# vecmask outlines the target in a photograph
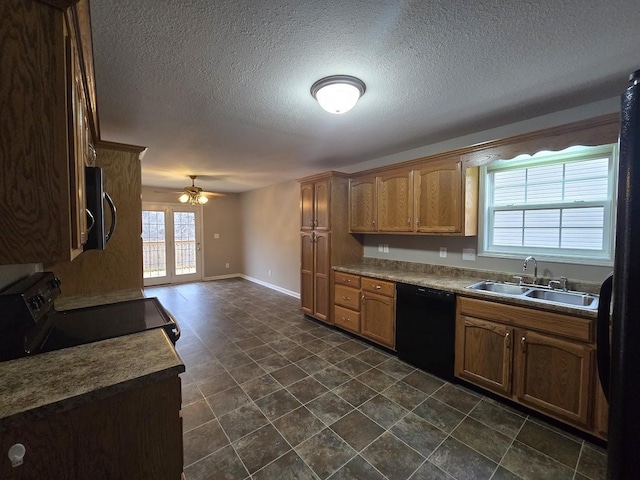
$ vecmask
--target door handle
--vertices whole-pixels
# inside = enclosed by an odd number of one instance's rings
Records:
[[[505,335],[505,347],[508,349],[512,348],[511,347],[511,341],[510,332],[507,332]]]
[[[596,342],[597,366],[598,374],[603,391],[607,400],[609,399],[610,377],[610,345],[609,324],[610,308],[612,293],[613,274],[610,274],[605,280],[601,286],[596,325]]]
[[[527,337],[523,336],[521,338],[521,351],[524,353],[526,353],[526,338]]]

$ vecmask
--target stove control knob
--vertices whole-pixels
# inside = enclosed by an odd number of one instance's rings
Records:
[[[60,287],[61,283],[60,279],[58,277],[54,277],[51,281],[50,283],[50,287],[53,289],[58,288]]]
[[[45,301],[44,297],[40,294],[38,294],[29,298],[28,303],[30,307],[34,310],[38,310],[44,305]]]

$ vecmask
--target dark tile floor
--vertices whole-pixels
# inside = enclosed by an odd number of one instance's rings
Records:
[[[234,279],[145,289],[146,296],[157,296],[179,321],[183,335],[176,346],[187,368],[183,377],[184,464],[187,480],[301,479],[476,480],[604,480],[605,451],[569,434],[476,393],[424,373],[375,348],[300,315],[298,300],[244,280]]]

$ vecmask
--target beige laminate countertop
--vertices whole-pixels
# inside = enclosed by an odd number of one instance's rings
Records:
[[[55,300],[55,309],[59,311],[108,304],[137,299],[144,298],[143,292],[139,289],[127,289],[102,293],[67,296],[62,295]]]
[[[584,318],[595,319],[598,311],[591,309],[562,305],[539,300],[531,299],[527,297],[518,297],[485,291],[481,291],[465,288],[484,279],[493,279],[489,276],[478,276],[477,272],[465,274],[463,269],[456,269],[444,267],[439,271],[429,273],[422,271],[412,271],[407,269],[363,263],[364,264],[352,264],[332,267],[334,271],[342,272],[396,282],[428,287],[447,291],[473,298],[515,305],[583,317]]]
[[[143,332],[0,363],[0,429],[49,414],[70,409],[96,399],[103,398],[184,372],[185,368],[168,337],[162,329],[151,329]]]

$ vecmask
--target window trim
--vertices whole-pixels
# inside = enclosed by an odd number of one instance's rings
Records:
[[[605,209],[604,230],[604,255],[590,256],[585,254],[585,250],[568,250],[559,254],[550,249],[535,247],[501,247],[500,250],[488,249],[490,229],[488,210],[489,181],[488,177],[491,166],[495,166],[495,161],[480,167],[478,209],[478,256],[498,258],[514,258],[521,259],[523,255],[535,255],[537,259],[549,262],[577,264],[596,266],[613,266],[615,243],[615,232],[617,189],[618,151],[618,144],[608,144],[597,147],[590,147],[591,152],[563,155],[562,151],[548,153],[555,156],[559,163],[563,161],[563,157],[568,158],[582,157],[581,160],[601,154],[610,155],[608,182],[608,186],[611,192],[611,197],[604,201],[590,202],[581,202],[580,206],[588,207],[591,203],[598,206],[603,205]],[[543,163],[545,159],[541,158],[539,162],[531,159],[516,159],[509,160],[496,160],[496,162],[509,162],[509,168],[515,168]],[[568,206],[568,203],[562,203],[531,205],[526,209],[549,209]]]

